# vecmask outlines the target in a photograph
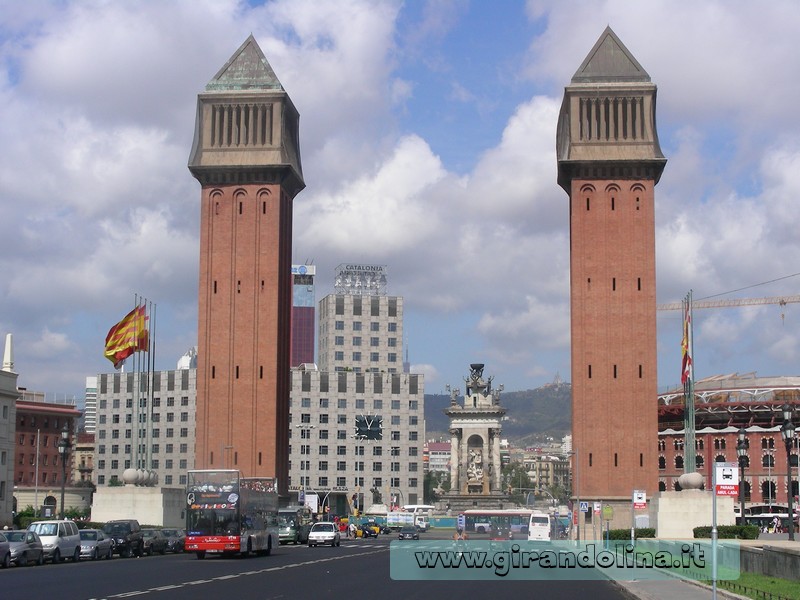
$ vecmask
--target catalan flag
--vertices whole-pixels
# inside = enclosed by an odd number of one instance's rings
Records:
[[[684,301],[683,335],[681,344],[682,352],[681,382],[684,386],[692,377],[693,373],[691,350],[691,300]]]
[[[120,368],[124,360],[136,352],[148,350],[149,341],[147,324],[146,307],[142,304],[131,311],[119,322],[110,329],[106,337],[104,354],[114,365],[116,369]]]

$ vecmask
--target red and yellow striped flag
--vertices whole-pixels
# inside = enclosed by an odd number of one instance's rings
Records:
[[[130,312],[119,322],[110,329],[106,337],[104,356],[111,361],[116,369],[120,368],[124,360],[135,352],[148,350],[148,335],[146,310],[144,304],[137,307]]]

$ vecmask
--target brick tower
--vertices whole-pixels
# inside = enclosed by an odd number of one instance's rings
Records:
[[[648,499],[657,491],[657,390],[654,190],[666,163],[656,135],[656,85],[611,29],[607,27],[566,88],[557,129],[558,182],[570,197],[571,260],[570,265],[571,301],[572,428],[574,453],[573,493],[579,500],[598,501],[618,506],[613,519],[618,526],[630,526],[632,490],[646,490]]]
[[[291,268],[292,203],[295,195],[304,188],[299,149],[299,115],[255,40],[251,35],[199,95],[194,139],[189,164],[190,173],[202,184],[201,212],[198,346],[196,468],[237,468],[246,476],[277,476],[281,494],[286,492],[288,473],[288,452],[290,375],[289,360],[292,299]]]

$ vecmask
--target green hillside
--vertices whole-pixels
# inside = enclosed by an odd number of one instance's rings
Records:
[[[500,404],[507,410],[505,419],[502,424],[503,436],[518,443],[540,439],[544,436],[551,436],[557,439],[570,432],[571,426],[571,385],[567,383],[547,385],[533,390],[501,393]],[[441,433],[445,438],[449,427],[448,419],[443,412],[450,402],[449,395],[425,394],[425,407],[426,429],[428,438]],[[463,398],[459,397],[459,403],[463,403]]]

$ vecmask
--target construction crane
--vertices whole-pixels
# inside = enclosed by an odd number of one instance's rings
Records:
[[[692,309],[730,307],[736,307],[757,305],[776,304],[782,306],[792,303],[800,303],[800,295],[794,295],[790,296],[773,297],[755,298],[748,298],[724,300],[701,300],[692,302]],[[672,310],[680,310],[684,307],[682,302],[674,302],[657,305],[657,310],[661,311]]]

